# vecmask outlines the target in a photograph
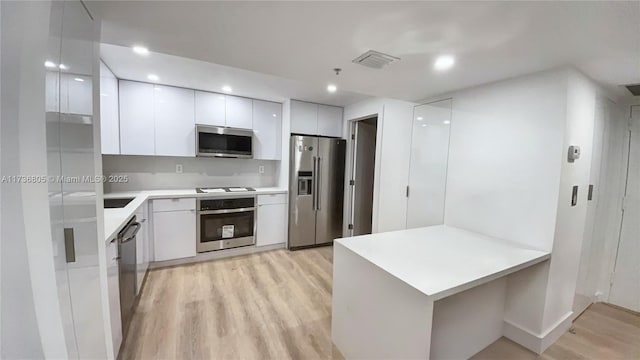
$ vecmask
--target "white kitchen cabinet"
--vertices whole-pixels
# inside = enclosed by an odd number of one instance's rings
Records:
[[[281,194],[275,195],[262,195],[258,196],[257,226],[256,241],[256,246],[262,246],[285,243],[287,238],[287,208],[286,197]]]
[[[154,85],[155,132],[155,155],[174,156],[195,156],[195,95],[194,90],[160,85]]]
[[[67,73],[60,73],[60,112],[68,114],[75,114],[93,116],[92,80],[91,76],[82,75]]]
[[[117,356],[122,340],[122,332],[119,284],[119,266],[117,258],[118,256],[118,245],[114,238],[112,242],[107,242],[105,254],[107,267],[108,298],[112,338],[112,344],[114,352]]]
[[[138,295],[141,289],[143,281],[147,271],[149,262],[149,252],[150,248],[149,243],[150,236],[149,232],[148,209],[148,205],[145,201],[136,212],[136,221],[140,223],[141,227],[136,236],[136,251],[137,279],[136,294]]]
[[[279,103],[257,100],[253,100],[253,129],[254,133],[253,146],[253,153],[254,159],[267,160],[281,160],[281,139],[282,105]]]
[[[334,106],[324,105],[318,105],[318,135],[324,136],[337,137],[342,137],[343,129],[343,108]]]
[[[191,205],[189,210],[167,211],[157,211],[154,200],[153,209],[154,258],[155,261],[163,261],[188,257],[192,257],[196,255],[196,222],[195,199],[181,199],[190,201]]]
[[[316,135],[318,134],[318,104],[293,100],[291,102],[291,133],[299,134]]]
[[[152,84],[123,80],[119,80],[119,87],[120,127],[120,149],[122,155],[155,155],[155,139],[154,130],[155,126],[154,115],[154,85]]]
[[[120,136],[118,106],[118,80],[104,63],[100,61],[100,115],[101,143],[101,154],[120,154]]]
[[[226,95],[225,107],[226,111],[226,126],[231,128],[252,129],[253,127],[252,99]]]
[[[195,124],[218,126],[226,126],[226,96],[222,94],[213,93],[201,91],[195,91]]]

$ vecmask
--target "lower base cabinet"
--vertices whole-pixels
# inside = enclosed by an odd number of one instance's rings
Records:
[[[286,242],[287,234],[287,203],[282,203],[280,204],[264,204],[258,205],[257,223],[256,246],[261,246],[277,244]]]
[[[168,211],[156,212],[155,207],[153,214],[154,258],[154,261],[163,261],[196,256],[196,222],[195,199],[193,209],[186,210]]]

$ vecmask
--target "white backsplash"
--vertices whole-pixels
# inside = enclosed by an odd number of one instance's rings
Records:
[[[279,161],[242,159],[171,157],[155,156],[103,155],[103,174],[108,177],[110,175],[127,175],[129,182],[106,182],[104,188],[105,193],[122,191],[168,189],[186,189],[200,187],[229,187],[233,186],[270,187],[277,185],[277,172]],[[176,173],[176,164],[182,164],[183,173]],[[259,174],[259,166],[264,166],[264,174]]]

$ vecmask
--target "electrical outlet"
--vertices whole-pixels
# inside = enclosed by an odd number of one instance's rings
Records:
[[[259,173],[261,174],[264,174],[265,170],[265,169],[263,165],[260,165],[258,171],[259,169]]]
[[[176,173],[180,174],[183,173],[183,165],[181,164],[176,164]]]

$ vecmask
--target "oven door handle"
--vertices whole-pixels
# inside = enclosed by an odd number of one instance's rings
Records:
[[[247,208],[228,209],[212,210],[208,210],[198,211],[198,214],[202,215],[217,214],[222,214],[235,213],[246,212],[255,211],[256,207],[249,207]]]

